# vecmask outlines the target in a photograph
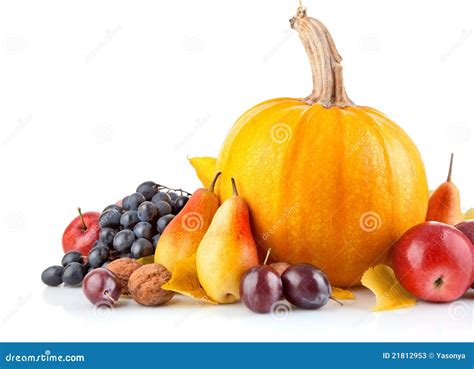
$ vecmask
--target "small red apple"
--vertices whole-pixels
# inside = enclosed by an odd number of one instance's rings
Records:
[[[465,234],[470,240],[472,244],[473,243],[474,245],[474,220],[469,220],[465,221],[456,225],[455,227]]]
[[[83,214],[78,207],[79,215],[67,227],[63,234],[62,243],[64,252],[75,251],[80,252],[82,255],[87,256],[93,245],[98,240],[100,229],[99,222],[100,212],[87,212]]]
[[[447,302],[456,300],[466,292],[472,281],[473,257],[472,244],[464,234],[454,227],[438,222],[427,222],[418,225],[407,231],[394,246],[393,253],[394,270],[397,278],[403,287],[417,297],[427,301],[438,302]]]
[[[473,276],[472,280],[473,286],[472,284],[471,288],[474,288],[474,220],[468,220],[463,222],[456,225],[455,227],[465,234],[470,240],[472,244],[473,262]]]

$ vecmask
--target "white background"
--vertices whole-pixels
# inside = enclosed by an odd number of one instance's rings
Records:
[[[374,298],[366,289],[357,291],[358,299],[342,308],[332,303],[319,312],[294,311],[284,319],[252,314],[241,305],[212,307],[198,305],[187,299],[177,299],[166,308],[149,309],[126,301],[109,315],[94,311],[82,296],[80,289],[43,287],[39,276],[44,267],[61,262],[61,236],[79,204],[84,210],[98,210],[132,192],[138,184],[148,179],[194,191],[199,184],[185,157],[216,154],[233,121],[250,106],[273,97],[289,96],[302,97],[312,90],[308,61],[296,33],[289,28],[288,19],[296,12],[297,0],[190,1],[12,1],[0,2],[0,233],[1,261],[0,340],[90,340],[97,341],[142,340],[241,340],[390,341],[394,340],[453,341],[472,340],[473,297],[448,305],[418,304],[415,308],[391,313],[370,313]],[[322,0],[305,2],[309,14],[322,20],[331,31],[343,57],[348,94],[356,103],[378,108],[403,127],[417,144],[425,161],[431,189],[445,180],[450,152],[456,152],[454,179],[461,191],[464,210],[474,205],[472,87],[474,83],[474,6],[471,0],[433,1]]]

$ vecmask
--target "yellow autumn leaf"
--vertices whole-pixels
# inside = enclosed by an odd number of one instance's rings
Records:
[[[205,188],[209,188],[212,182],[215,175],[216,163],[217,159],[210,157],[195,157],[193,158],[188,158],[190,163],[194,168],[199,179],[202,183]]]
[[[355,296],[353,292],[352,291],[340,288],[334,288],[333,287],[331,296],[337,300],[355,300]]]
[[[154,255],[150,255],[136,260],[138,262],[143,265],[154,263]]]
[[[381,311],[392,310],[414,306],[416,303],[416,299],[407,291],[402,287],[396,278],[392,269],[388,265],[380,264],[375,267],[368,269],[364,274],[361,281],[362,285],[371,290],[376,295],[376,305],[371,309],[374,311]]]
[[[213,300],[209,298],[201,286],[198,279],[196,267],[195,254],[185,259],[178,261],[172,273],[172,277],[167,283],[162,286],[162,289],[173,291],[199,300],[205,302],[215,304]]]
[[[474,208],[470,208],[464,215],[465,220],[474,220]]]

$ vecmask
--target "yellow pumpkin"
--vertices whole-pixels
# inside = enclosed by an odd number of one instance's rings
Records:
[[[304,10],[300,9],[291,21],[293,28],[297,30],[308,54],[313,74],[314,91],[306,99],[278,98],[263,102],[244,113],[233,126],[223,145],[215,166],[209,158],[197,159],[193,163],[204,182],[217,171],[223,172],[218,189],[222,202],[232,195],[230,177],[235,177],[239,186],[239,192],[250,207],[254,236],[262,252],[271,247],[274,259],[291,263],[306,262],[317,266],[325,272],[334,286],[345,287],[359,284],[361,276],[371,266],[381,263],[393,243],[410,227],[423,221],[427,212],[428,190],[424,166],[417,148],[405,132],[380,112],[369,107],[355,106],[347,97],[342,80],[341,59],[327,30],[320,22],[307,16]]]

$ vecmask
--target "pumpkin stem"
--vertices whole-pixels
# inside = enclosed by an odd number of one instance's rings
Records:
[[[308,55],[312,72],[313,84],[313,91],[309,96],[303,99],[308,105],[319,104],[326,108],[335,107],[342,108],[355,105],[349,98],[346,93],[343,80],[343,69],[340,63],[343,59],[338,52],[332,37],[326,27],[319,21],[306,15],[306,9],[299,7],[295,16],[290,21],[291,27],[297,31]]]

